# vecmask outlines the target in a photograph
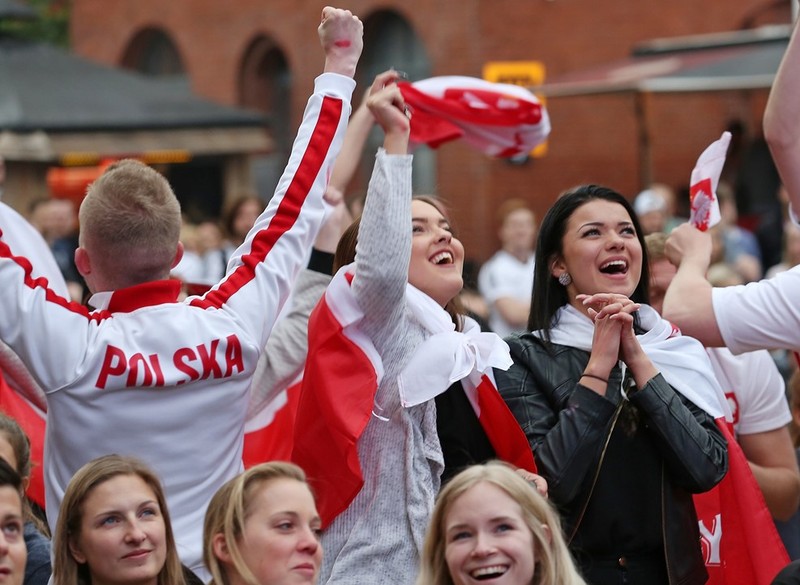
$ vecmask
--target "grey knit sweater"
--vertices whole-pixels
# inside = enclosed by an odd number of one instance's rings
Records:
[[[382,359],[385,372],[377,390],[373,414],[357,446],[365,485],[350,505],[323,534],[324,559],[319,584],[364,585],[385,584],[410,585],[415,582],[424,537],[443,469],[443,458],[437,434],[435,404],[433,400],[408,409],[401,407],[396,378],[427,334],[413,318],[404,303],[411,249],[411,155],[393,156],[379,150],[369,187],[358,238],[355,276],[351,286],[365,315],[361,328],[371,339]]]

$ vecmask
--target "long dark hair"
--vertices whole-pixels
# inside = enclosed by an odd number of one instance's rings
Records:
[[[647,304],[649,296],[649,266],[645,241],[636,214],[628,201],[619,193],[609,188],[596,185],[582,185],[562,193],[544,217],[540,225],[535,256],[535,271],[528,327],[530,331],[542,330],[545,340],[549,341],[549,331],[554,324],[553,319],[558,309],[569,303],[566,290],[550,272],[552,262],[563,253],[563,239],[568,221],[577,208],[592,200],[601,199],[622,205],[626,210],[635,229],[637,238],[642,248],[642,263],[640,280],[631,297],[634,302]]]
[[[334,273],[344,266],[355,261],[357,240],[361,217],[359,215],[345,231],[340,238],[334,256],[333,269]],[[443,307],[450,316],[458,332],[463,331],[464,316],[466,312],[458,294]],[[437,209],[448,222],[450,222],[448,210],[441,201],[433,197],[425,195],[415,195],[412,199],[422,201]]]

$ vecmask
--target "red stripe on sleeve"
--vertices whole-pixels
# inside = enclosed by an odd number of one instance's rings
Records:
[[[302,207],[324,162],[341,118],[343,107],[342,100],[325,96],[315,128],[299,166],[276,212],[266,229],[259,231],[253,239],[250,253],[241,257],[242,265],[235,270],[219,288],[211,291],[202,297],[194,300],[190,304],[204,309],[221,307],[235,293],[254,278],[257,266],[266,259],[280,237],[296,223]]]
[[[24,271],[23,280],[24,285],[33,290],[38,288],[44,291],[46,301],[62,307],[72,312],[85,317],[90,320],[100,321],[111,316],[107,311],[91,313],[88,308],[81,304],[64,298],[50,288],[48,280],[42,277],[34,278],[32,274],[33,266],[27,258],[20,256],[15,256],[8,245],[4,242],[0,241],[0,257],[14,262]]]

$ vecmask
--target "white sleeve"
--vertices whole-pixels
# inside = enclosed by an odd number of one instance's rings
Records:
[[[713,289],[712,294],[713,309],[723,340],[728,348],[735,354],[762,349],[777,349],[800,350],[800,265],[777,275],[773,278],[743,285]]]
[[[262,349],[290,293],[297,275],[303,266],[324,218],[323,195],[336,157],[341,147],[350,111],[350,98],[356,82],[339,74],[325,73],[316,78],[314,93],[309,100],[286,168],[267,208],[258,218],[243,243],[230,257],[226,276],[206,294],[189,300],[192,305],[207,309],[221,309],[231,314],[248,333]]]
[[[734,424],[737,435],[746,435],[771,431],[782,428],[791,421],[791,415],[785,393],[785,382],[769,352],[762,350],[735,355],[725,348],[714,348],[707,350],[716,375],[729,401],[734,417]]]

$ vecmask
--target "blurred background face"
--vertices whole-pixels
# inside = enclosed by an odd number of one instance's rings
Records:
[[[519,209],[510,213],[504,221],[500,231],[500,237],[503,248],[513,252],[520,251],[529,253],[533,250],[536,236],[536,231],[535,216],[530,210],[524,209]]]
[[[650,262],[650,269],[651,274],[650,285],[650,299],[649,303],[658,313],[662,313],[664,297],[669,285],[677,272],[677,268],[666,258]]]
[[[244,202],[238,209],[232,225],[234,237],[240,240],[243,240],[256,221],[262,210],[262,206],[257,200],[253,199]]]
[[[665,212],[660,210],[656,210],[641,214],[640,214],[638,218],[644,235],[664,231],[667,217]]]

